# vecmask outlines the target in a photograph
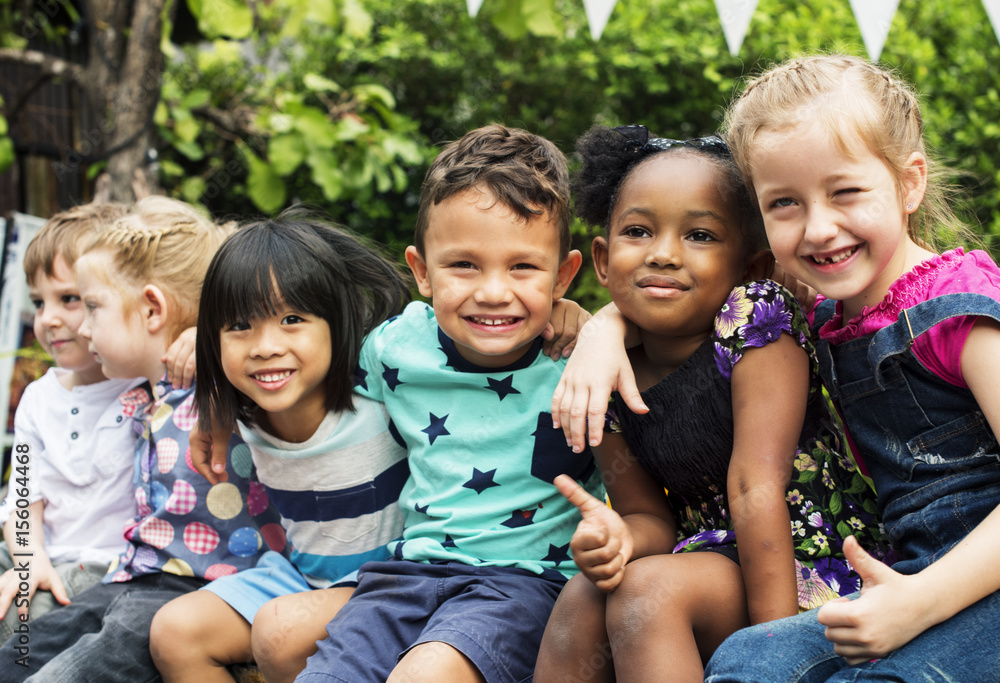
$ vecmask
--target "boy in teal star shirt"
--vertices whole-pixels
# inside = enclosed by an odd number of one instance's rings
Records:
[[[384,681],[391,675],[415,681],[520,681],[530,676],[548,615],[564,582],[577,571],[568,546],[580,513],[551,484],[557,474],[568,473],[596,497],[604,492],[590,453],[574,454],[551,424],[550,399],[564,367],[543,355],[539,336],[550,318],[553,302],[564,294],[582,261],[579,251],[569,249],[569,189],[565,158],[551,142],[521,130],[495,125],[473,131],[444,149],[428,171],[423,187],[414,244],[405,253],[422,295],[432,299],[433,307],[417,302],[370,334],[361,352],[357,392],[383,402],[408,449],[411,474],[399,500],[406,520],[403,540],[390,544],[395,560],[364,565],[355,594],[327,628],[328,634],[298,680]]]

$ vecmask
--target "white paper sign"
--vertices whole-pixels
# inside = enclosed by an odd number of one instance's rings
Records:
[[[759,0],[714,0],[730,52],[734,57],[738,54]]]
[[[858,24],[870,59],[874,62],[878,61],[891,26],[892,21],[900,0],[849,0]]]
[[[468,11],[471,17],[476,17],[479,10],[483,4],[483,0],[467,0],[467,5]]]
[[[592,38],[595,41],[599,40],[617,2],[617,0],[583,0]]]
[[[1000,0],[982,0],[991,23],[999,40],[1000,38]]]

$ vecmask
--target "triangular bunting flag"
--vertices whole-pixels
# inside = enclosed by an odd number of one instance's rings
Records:
[[[1000,40],[1000,0],[982,0],[996,35]]]
[[[860,29],[869,57],[873,61],[878,61],[891,26],[892,21],[900,0],[849,0]]]
[[[743,42],[758,2],[758,0],[714,0],[719,15],[730,52],[733,56],[737,55]]]
[[[599,40],[617,2],[617,0],[584,0],[584,5],[590,28],[592,39],[595,41]]]
[[[483,4],[483,0],[467,0],[467,5],[468,11],[471,17],[476,17],[479,10]]]

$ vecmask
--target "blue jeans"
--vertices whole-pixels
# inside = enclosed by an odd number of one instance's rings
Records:
[[[744,629],[732,635],[718,648],[708,664],[705,674],[705,683],[807,683],[856,681],[910,683],[1000,681],[1000,648],[996,647],[997,624],[1000,619],[1000,593],[994,593],[942,623],[927,630],[901,648],[881,659],[852,666],[835,653],[816,617],[817,610]]]
[[[72,598],[72,605],[56,608],[30,623],[27,644],[16,634],[0,648],[0,680],[11,683],[28,680],[34,683],[77,683],[81,681],[100,681],[104,683],[139,683],[161,680],[149,654],[149,628],[156,611],[167,602],[204,585],[202,579],[157,573],[121,583],[95,585]],[[27,667],[17,663],[27,650]]]

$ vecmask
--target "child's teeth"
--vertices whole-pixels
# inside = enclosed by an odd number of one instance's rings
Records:
[[[287,372],[270,374],[258,375],[258,379],[264,382],[276,382],[288,377],[291,374],[290,371],[285,371]]]
[[[817,263],[826,264],[833,264],[838,263],[850,257],[854,252],[856,248],[852,248],[836,256],[823,258],[812,257]]]
[[[490,319],[472,318],[476,323],[485,325],[490,326],[494,326],[506,324],[511,324],[514,322],[514,318],[508,319]]]

